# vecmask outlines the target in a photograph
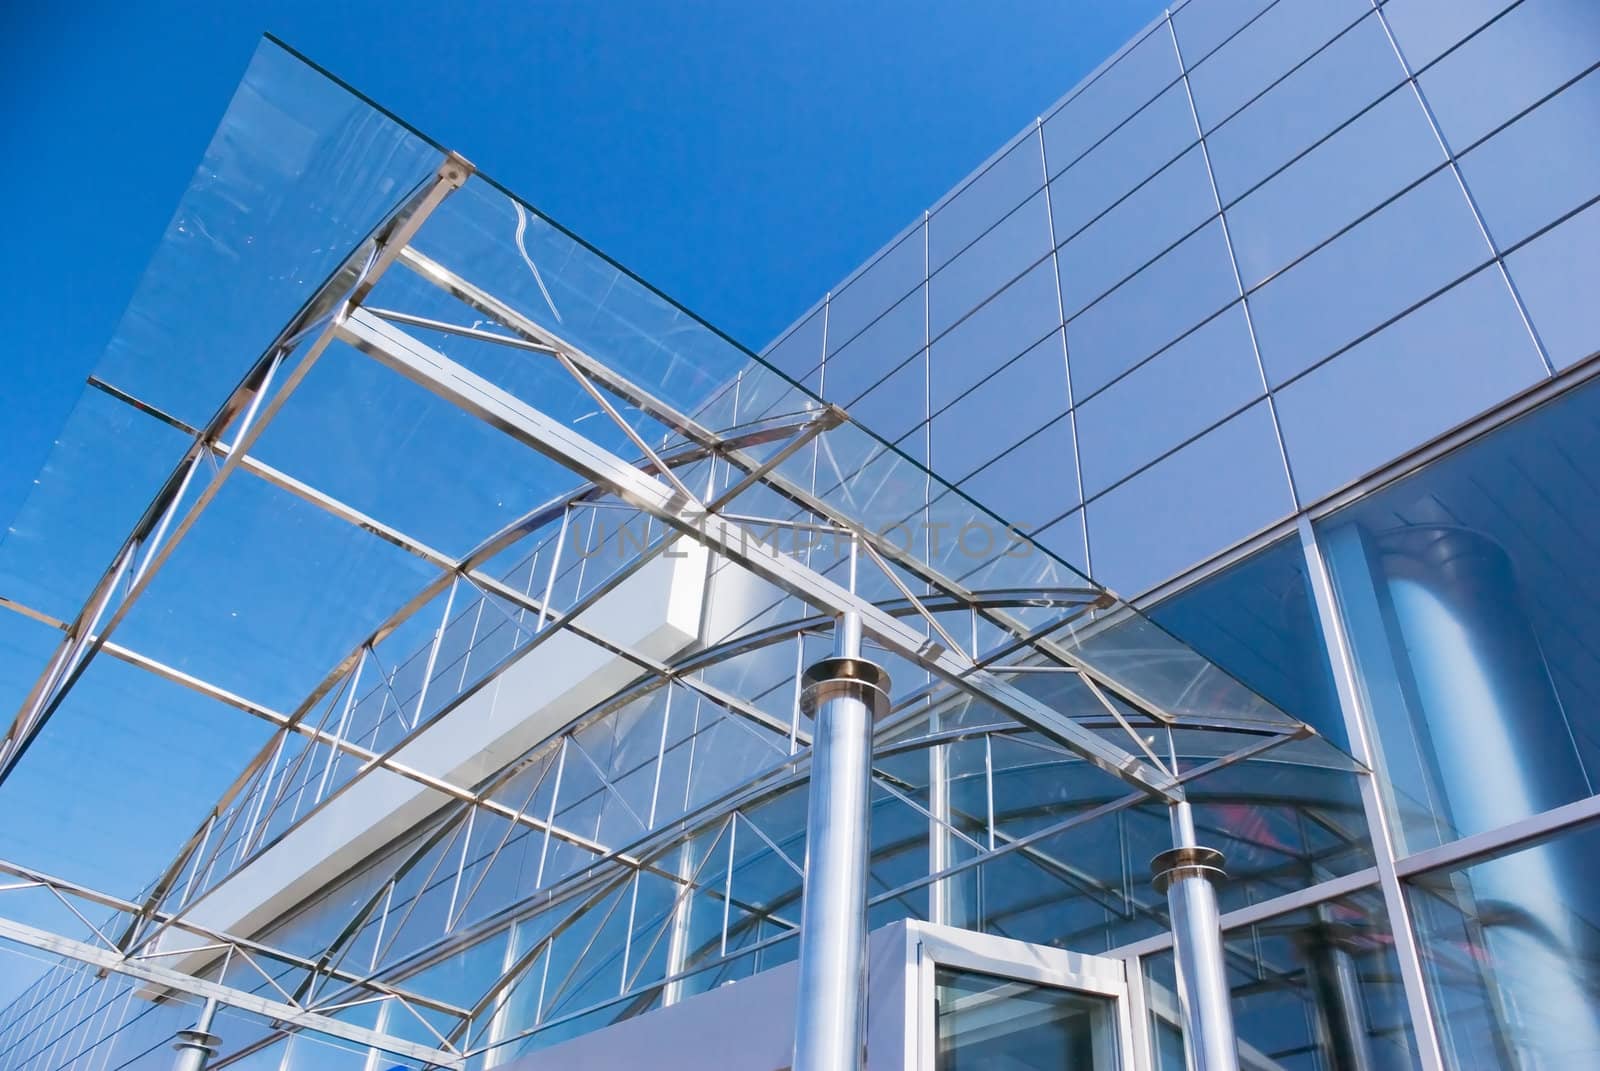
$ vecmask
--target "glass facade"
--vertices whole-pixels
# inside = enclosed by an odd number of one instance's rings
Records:
[[[810,720],[799,710],[798,671],[827,652],[832,591],[873,604],[897,705],[876,739],[868,921],[916,918],[1125,961],[1141,988],[1149,1067],[1184,1066],[1166,902],[1149,885],[1149,858],[1172,845],[1165,801],[1127,771],[1164,775],[1192,802],[1199,839],[1227,856],[1220,903],[1240,1058],[1248,1068],[1539,1070],[1600,1062],[1592,840],[1600,809],[1600,593],[1591,568],[1600,521],[1600,254],[1600,9],[1586,0],[1186,0],[1170,10],[804,315],[757,359],[481,176],[420,207],[448,156],[270,42],[257,58],[116,339],[0,553],[0,696],[15,710],[52,698],[25,755],[0,747],[0,911],[4,961],[27,980],[0,1013],[0,1068],[162,1068],[197,1006],[179,991],[41,955],[28,932],[62,934],[322,1015],[316,1028],[284,1029],[281,1016],[223,1009],[221,1066],[270,1069],[500,1065],[795,959],[805,867]],[[938,1067],[1102,1065],[1104,1010],[1082,996],[950,972],[939,977]],[[801,572],[753,571],[745,551],[674,566],[694,533],[673,510],[696,499],[751,523]],[[504,692],[549,721],[448,763],[444,734]],[[692,568],[700,592],[681,637],[615,610],[618,596]],[[423,218],[392,272],[364,281],[411,212]],[[327,850],[275,886],[279,860],[313,840]],[[184,279],[202,279],[214,316],[192,317]],[[228,221],[276,235],[237,254]],[[548,697],[564,671],[606,686]],[[101,794],[61,801],[58,786],[75,778]],[[245,349],[214,358],[221,327]],[[51,799],[64,825],[31,819]]]

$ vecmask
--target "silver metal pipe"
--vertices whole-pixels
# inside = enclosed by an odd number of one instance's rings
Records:
[[[873,722],[889,708],[889,678],[882,668],[861,658],[862,625],[858,615],[848,611],[836,620],[834,657],[821,660],[806,671],[801,706],[815,721],[808,818],[793,1069],[797,1071],[860,1071],[864,1036],[867,874],[870,842],[870,783]]]
[[[1175,847],[1152,860],[1155,888],[1167,896],[1173,934],[1188,1063],[1192,1071],[1238,1071],[1239,1063],[1223,950],[1219,911],[1214,882],[1224,877],[1222,853],[1198,845],[1190,805],[1185,801],[1171,806],[1171,821]]]
[[[194,1026],[177,1032],[173,1048],[179,1052],[174,1064],[174,1071],[204,1071],[208,1060],[218,1049],[221,1039],[210,1032],[218,1005],[216,998],[208,998],[203,1006]]]

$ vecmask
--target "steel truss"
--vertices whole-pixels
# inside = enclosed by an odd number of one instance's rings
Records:
[[[805,780],[809,738],[798,714],[774,714],[771,694],[737,695],[710,679],[715,667],[787,643],[796,646],[796,674],[773,688],[796,688],[804,637],[825,633],[839,614],[857,614],[872,645],[928,674],[928,683],[903,694],[878,733],[878,757],[992,736],[1026,736],[1056,756],[1084,762],[1125,783],[1127,795],[1026,837],[995,830],[992,804],[986,840],[961,832],[975,817],[914,799],[913,787],[879,770],[877,785],[924,817],[940,839],[959,838],[979,854],[877,897],[888,901],[1009,852],[1022,852],[1081,888],[1094,882],[1034,847],[1046,836],[1145,801],[1180,802],[1196,777],[1312,734],[1298,722],[1175,713],[1116,670],[1085,654],[1084,637],[1111,634],[1133,614],[1098,587],[976,591],[913,554],[783,467],[811,450],[820,461],[846,414],[820,403],[715,429],[412,246],[432,212],[472,176],[470,164],[450,155],[432,180],[406,199],[289,323],[206,425],[197,429],[102,380],[90,385],[191,437],[189,448],[70,623],[5,599],[0,604],[61,630],[63,639],[0,742],[0,780],[10,773],[94,657],[102,653],[276,726],[272,739],[238,777],[139,902],[126,901],[5,862],[0,869],[65,903],[97,939],[90,943],[4,921],[1,936],[166,990],[187,992],[265,1016],[285,1031],[309,1029],[452,1068],[488,1045],[480,1026],[581,913],[647,876],[672,883],[674,903],[616,1002],[674,986],[705,966],[684,942],[683,908],[699,894],[784,931],[740,950],[782,941],[797,925],[783,907],[741,901],[731,887],[736,838],[754,836],[798,875],[798,864],[746,811]],[[111,636],[230,477],[240,470],[420,559],[438,574],[341,659],[293,710],[279,711],[119,644]],[[577,487],[489,536],[461,558],[447,554],[252,456],[252,448],[328,346],[337,340],[570,470]],[[439,800],[432,832],[385,864],[393,869],[321,953],[307,957],[194,925],[186,916],[217,884],[355,783],[379,770],[422,786]],[[584,762],[609,796],[630,805],[578,738],[581,730],[654,693],[692,695],[774,748],[767,767],[694,811],[665,818],[634,813],[638,834],[617,844],[569,828],[531,806],[551,771]],[[483,783],[457,784],[400,761],[399,751],[530,649],[565,631],[613,653],[638,671],[633,682]],[[686,540],[798,601],[805,612],[663,662],[594,630],[582,614],[650,562]],[[463,925],[476,885],[452,906],[444,934],[427,946],[363,970],[346,965],[355,938],[444,838],[461,838],[463,860],[477,822],[506,825],[478,875],[478,886],[515,833],[581,848],[592,862],[514,905]],[[406,328],[468,338],[557,363],[639,453],[634,462],[617,455],[423,342]],[[469,1008],[430,1000],[404,985],[431,963],[532,912],[566,906],[570,913]],[[623,507],[661,526],[648,548],[567,606],[557,606],[553,593],[574,516]],[[464,665],[455,694],[426,700],[459,594],[512,626],[514,653],[472,680]],[[386,272],[399,264],[504,332],[363,304]],[[421,694],[398,696],[378,654],[385,640],[442,597],[445,608],[425,650]],[[831,533],[852,548],[848,584],[770,546],[763,534],[784,526]],[[391,1000],[425,1024],[440,1044],[423,1046],[332,1018],[325,1012],[369,999]],[[1238,733],[1239,750],[1182,774],[1150,741],[1189,728]],[[403,730],[388,747],[361,744],[348,725],[363,683],[400,717]],[[494,575],[486,566],[507,550],[543,536],[532,553],[551,555],[542,594]],[[1057,711],[1018,684],[1039,672],[1077,680],[1097,705],[1095,713]],[[268,961],[295,977],[292,988],[257,965],[275,998],[218,982],[232,964]],[[199,937],[214,954],[197,973],[162,964],[167,933]],[[996,719],[984,727],[939,731],[928,716],[957,703],[981,703]],[[309,808],[271,826],[294,778],[319,784]],[[642,980],[643,960],[664,941],[672,948],[667,981]],[[874,601],[858,593],[857,568],[881,577],[899,597]],[[666,427],[678,442],[653,442],[627,420],[619,405]],[[726,836],[730,861],[720,889],[701,872]],[[697,835],[712,843],[698,868],[679,858]],[[540,771],[518,805],[501,798],[531,770]],[[111,921],[92,924],[73,902],[111,911]],[[552,992],[553,1003],[576,983],[577,962]],[[416,1009],[447,1015],[456,1024],[442,1032]],[[733,512],[759,490],[766,512]],[[217,465],[211,479],[190,495],[203,463]],[[704,492],[690,484],[701,469],[711,472]],[[1004,638],[980,650],[980,629]],[[970,624],[970,639],[957,639],[956,618]]]

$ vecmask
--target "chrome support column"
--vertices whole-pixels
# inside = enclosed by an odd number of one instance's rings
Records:
[[[861,618],[848,611],[836,619],[834,656],[820,661],[805,671],[801,708],[815,719],[814,727],[794,1049],[793,1071],[860,1071],[864,1033],[867,870],[870,840],[870,784],[873,722],[889,708],[889,677],[882,668],[861,658]]]
[[[1167,895],[1175,950],[1186,1047],[1191,1071],[1238,1071],[1239,1063],[1224,960],[1218,903],[1213,882],[1224,877],[1222,852],[1197,845],[1190,804],[1181,801],[1170,808],[1175,848],[1157,855],[1151,862],[1155,889]]]
[[[179,1054],[174,1063],[174,1071],[204,1071],[209,1058],[218,1050],[221,1039],[210,1032],[218,1004],[216,998],[208,998],[205,1003],[193,1027],[178,1031],[173,1047]]]

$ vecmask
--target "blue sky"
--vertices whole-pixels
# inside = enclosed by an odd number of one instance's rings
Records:
[[[0,231],[0,270],[12,298],[0,368],[8,420],[0,423],[0,517],[10,519],[103,347],[263,31],[275,33],[503,182],[746,344],[759,347],[1160,11],[1148,0],[1041,0],[772,4],[709,0],[449,4],[285,2],[133,5],[81,0],[70,5],[10,5],[0,20],[0,98],[9,101],[0,131],[10,163],[0,174],[11,217]]]

